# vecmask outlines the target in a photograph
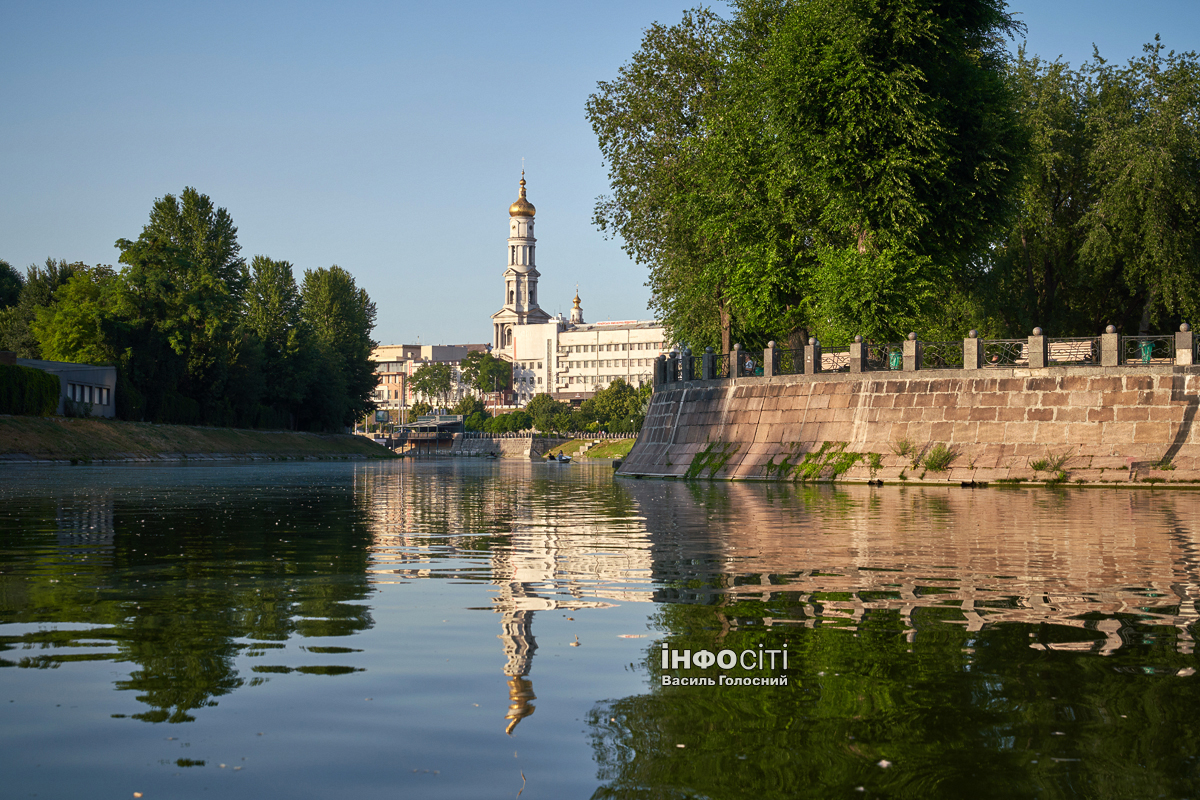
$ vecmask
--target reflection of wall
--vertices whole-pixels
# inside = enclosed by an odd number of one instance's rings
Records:
[[[800,619],[771,619],[768,624],[856,623],[868,609],[897,609],[910,627],[915,608],[951,605],[961,608],[968,631],[1005,621],[1042,622],[1093,629],[1100,635],[1094,648],[1108,654],[1121,645],[1119,615],[1137,615],[1144,623],[1176,626],[1184,653],[1192,650],[1189,628],[1198,618],[1196,602],[1200,597],[1200,544],[1187,526],[1200,517],[1200,498],[1190,494],[1155,494],[1127,490],[1054,492],[891,487],[799,488],[736,483],[695,485],[672,482],[635,483],[629,486],[652,535],[656,582],[678,585],[697,579],[721,594],[768,599],[779,592],[809,594]],[[811,601],[816,592],[845,592],[850,599]],[[725,576],[713,587],[712,573]],[[1082,620],[1084,614],[1104,619]]]

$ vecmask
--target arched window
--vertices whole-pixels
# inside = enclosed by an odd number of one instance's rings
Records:
[[[533,305],[536,301],[535,297],[536,295],[536,291],[535,287],[530,287],[529,292],[529,302]]]
[[[508,293],[508,304],[512,305],[515,301],[515,292],[510,289]]]

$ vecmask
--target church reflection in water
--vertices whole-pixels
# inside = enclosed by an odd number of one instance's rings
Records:
[[[584,486],[545,480],[510,481],[451,470],[440,476],[380,475],[371,481],[369,512],[375,524],[374,570],[379,578],[395,571],[414,578],[445,570],[454,558],[487,558],[493,610],[499,614],[508,690],[507,732],[534,713],[533,663],[538,647],[533,625],[537,611],[567,612],[631,601],[714,605],[726,633],[746,624],[792,629],[828,626],[856,633],[868,613],[896,613],[910,644],[920,635],[919,612],[937,609],[937,625],[955,625],[970,633],[1007,622],[1079,629],[1080,640],[1031,642],[1031,648],[1110,654],[1140,637],[1145,626],[1172,626],[1178,651],[1191,654],[1200,588],[1200,552],[1185,520],[1200,518],[1200,504],[1192,495],[1117,491],[976,490],[935,487],[845,487],[610,480],[610,475],[584,473]],[[748,600],[782,610],[748,621],[721,609]]]

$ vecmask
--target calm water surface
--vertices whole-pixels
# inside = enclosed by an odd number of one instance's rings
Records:
[[[0,472],[0,796],[13,798],[374,797],[477,798],[1195,797],[1200,794],[1200,709],[1193,638],[1200,594],[1200,493],[1154,491],[712,485],[615,479],[607,466],[444,462],[424,463],[2,468]]]

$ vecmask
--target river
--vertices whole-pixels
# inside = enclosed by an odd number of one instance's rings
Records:
[[[616,478],[606,465],[459,461],[6,467],[0,473],[0,773],[4,797],[223,798],[733,798],[1188,797],[1200,794],[1200,706],[1193,639],[1200,591],[1200,493],[1159,489],[886,487],[670,482]]]

